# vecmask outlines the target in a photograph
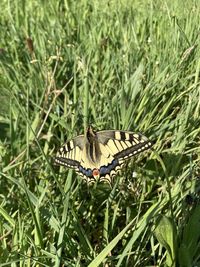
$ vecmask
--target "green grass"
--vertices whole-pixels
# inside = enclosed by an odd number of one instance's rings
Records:
[[[186,1],[183,5],[182,0],[170,1],[129,1],[125,0],[117,1],[16,1],[12,2],[3,0],[1,4],[0,15],[0,190],[0,266],[65,266],[69,267],[124,266],[178,266],[185,267],[200,266],[199,200],[200,150],[200,56],[199,41],[200,7],[197,0]],[[89,187],[72,171],[54,166],[52,159],[59,148],[65,141],[83,132],[89,123],[97,129],[121,129],[141,132],[156,142],[152,151],[146,152],[130,161],[116,179],[112,188],[105,184]],[[137,173],[137,178],[132,176],[133,171]]]

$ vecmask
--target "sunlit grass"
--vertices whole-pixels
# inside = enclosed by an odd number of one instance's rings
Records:
[[[91,266],[186,266],[199,265],[199,203],[200,107],[200,95],[199,76],[200,66],[199,39],[200,9],[197,1],[187,1],[182,8],[182,1],[119,1],[82,1],[52,1],[43,3],[30,1],[26,3],[3,1],[0,13],[0,91],[0,220],[0,266]],[[100,184],[95,188],[89,187],[72,171],[54,166],[52,159],[62,143],[78,134],[83,133],[88,124],[92,124],[97,129],[121,129],[142,132],[155,142],[153,149],[131,160],[117,178],[112,188],[105,184]]]

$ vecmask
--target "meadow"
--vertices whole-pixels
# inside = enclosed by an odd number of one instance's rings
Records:
[[[101,0],[57,1],[14,1],[2,0],[0,12],[0,266],[22,267],[26,266],[107,267],[141,267],[160,266],[185,267],[200,266],[200,207],[199,203],[200,183],[200,51],[199,47],[200,33],[200,5],[198,0],[176,1]],[[90,187],[72,170],[54,165],[53,158],[62,144],[79,134],[83,134],[88,125],[92,125],[96,130],[117,129],[142,133],[154,142],[153,148],[129,160],[124,168],[115,178],[112,186],[102,183]]]

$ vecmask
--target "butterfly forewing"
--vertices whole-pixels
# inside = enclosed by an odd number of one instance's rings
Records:
[[[98,140],[104,144],[104,145],[110,152],[115,159],[123,160],[139,153],[151,147],[152,146],[152,142],[148,140],[145,136],[139,133],[134,133],[126,131],[100,131],[102,132],[97,132]]]
[[[56,163],[63,166],[75,169],[77,171],[79,168],[80,162],[82,158],[82,154],[84,142],[84,137],[85,136],[81,135],[73,139],[63,145],[57,153],[56,157],[55,158],[55,163]]]

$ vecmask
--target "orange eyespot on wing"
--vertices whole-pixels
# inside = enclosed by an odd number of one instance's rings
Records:
[[[98,169],[94,169],[92,173],[93,177],[96,179],[98,179],[100,177],[100,173]]]

